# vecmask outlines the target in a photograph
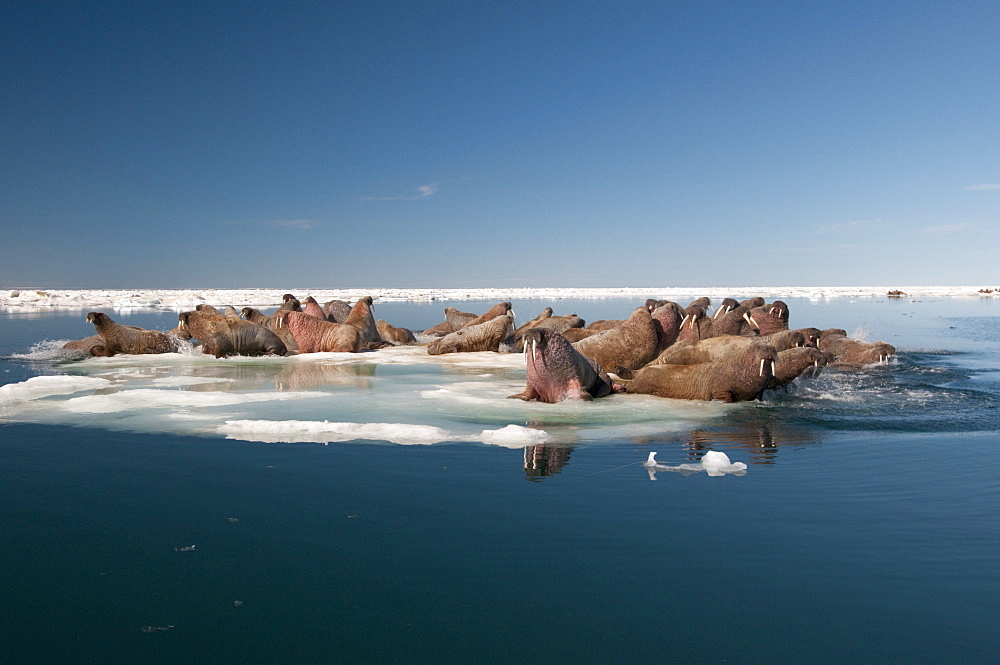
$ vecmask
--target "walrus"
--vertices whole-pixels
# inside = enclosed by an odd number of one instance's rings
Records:
[[[523,338],[527,330],[538,328],[549,330],[559,334],[571,329],[582,329],[586,322],[574,313],[569,315],[551,316],[543,320],[537,322],[533,327],[526,329],[521,328],[514,332],[514,350],[518,352],[523,351]]]
[[[757,307],[765,306],[765,301],[763,297],[757,296],[742,301],[738,304],[745,306],[749,311]]]
[[[696,299],[689,303],[688,308],[693,306],[697,307],[701,307],[705,312],[707,316],[707,314],[711,308],[711,298],[703,296]]]
[[[818,344],[822,331],[816,328],[800,328],[795,330],[802,333],[805,338],[805,346],[816,348]]]
[[[376,322],[376,327],[382,340],[394,345],[409,345],[416,344],[416,339],[413,333],[409,329],[396,327],[379,318]]]
[[[286,355],[287,347],[275,333],[263,326],[244,320],[204,311],[181,312],[178,316],[183,337],[194,338],[201,342],[202,352],[221,359],[232,355],[252,356],[269,355]]]
[[[712,318],[716,320],[720,316],[734,309],[741,304],[733,298],[725,298],[719,305]]]
[[[729,355],[743,351],[749,346],[757,343],[756,338],[729,335],[725,335],[698,340],[692,339],[682,340],[667,348],[646,366],[666,364],[698,364],[717,361]]]
[[[335,323],[310,316],[300,312],[286,310],[277,312],[275,316],[278,326],[288,329],[296,341],[299,353],[328,352],[358,352],[362,347],[362,338],[359,329],[351,325]]]
[[[97,333],[103,339],[103,344],[93,346],[88,350],[92,355],[109,357],[118,354],[156,354],[177,352],[177,344],[170,336],[162,332],[121,325],[115,322],[102,312],[89,312],[86,317],[87,321],[95,325]]]
[[[287,293],[282,296],[282,304],[279,308],[279,310],[301,311],[301,303],[294,295]]]
[[[288,353],[291,353],[298,350],[297,343],[291,333],[287,328],[278,326],[276,319],[272,316],[267,315],[252,307],[244,307],[242,310],[242,317],[246,320],[259,325],[263,326],[277,335],[285,345]]]
[[[479,316],[464,324],[463,328],[483,323],[504,315],[512,315],[512,306],[510,302],[502,302],[493,306],[490,310]]]
[[[896,352],[895,347],[885,342],[867,343],[852,339],[846,336],[846,332],[840,329],[829,329],[823,331],[818,343],[819,350],[831,354],[834,358],[827,364],[832,367],[855,366],[877,363],[887,362],[888,358]]]
[[[550,307],[545,307],[536,317],[516,328],[515,333],[515,338],[519,339],[522,334],[527,330],[534,327],[540,322],[553,316],[554,310]]]
[[[619,326],[573,343],[574,348],[588,358],[594,361],[608,372],[617,373],[619,368],[636,369],[646,364],[656,356],[659,339],[657,328],[648,309],[643,305],[636,308],[630,317]]]
[[[625,392],[656,395],[661,397],[692,400],[734,402],[758,399],[772,381],[777,353],[771,345],[758,342],[749,345],[716,361],[686,365],[667,364],[646,366],[636,372],[633,379],[627,383]]]
[[[351,313],[344,322],[344,325],[349,325],[358,329],[361,334],[361,340],[362,348],[371,349],[383,348],[390,344],[383,340],[379,334],[372,311],[373,300],[371,296],[365,296],[357,301],[352,308]]]
[[[478,315],[472,313],[462,312],[453,307],[447,307],[444,309],[445,319],[451,328],[450,332],[454,332],[460,329],[478,317]]]
[[[513,321],[511,316],[505,314],[476,325],[468,326],[439,338],[428,344],[428,355],[434,355],[461,352],[501,351],[513,347]]]
[[[829,360],[828,355],[815,348],[801,346],[779,351],[777,356],[772,383],[769,387],[776,388],[784,387],[800,376],[805,375],[811,377],[816,377]]]
[[[657,353],[661,352],[676,342],[678,338],[683,320],[682,311],[677,303],[667,300],[657,301],[657,306],[651,310],[651,317],[658,334]]]
[[[443,336],[455,331],[452,325],[446,320],[423,331],[423,334],[429,336]]]
[[[694,304],[684,310],[685,316],[680,325],[677,341],[692,340],[698,340],[708,338],[712,336],[713,321],[707,315],[705,308],[699,304]]]
[[[736,305],[713,320],[712,325],[712,332],[713,336],[729,335],[740,335],[751,336],[756,335],[759,329],[757,323],[750,315],[750,311],[745,305]]]
[[[594,335],[595,335],[605,332],[600,330],[592,330],[585,328],[570,328],[561,332],[561,334],[571,343],[573,343]]]
[[[326,316],[327,320],[338,323],[344,323],[351,312],[352,306],[344,300],[332,299],[324,304],[323,309]]]
[[[790,348],[803,347],[807,346],[805,334],[799,330],[784,330],[766,335],[766,341],[772,344],[779,353]]]
[[[91,350],[95,347],[99,347],[103,348],[104,341],[100,334],[95,334],[80,340],[74,340],[65,343],[62,347],[64,349],[80,351],[88,355],[94,355]]]
[[[326,313],[313,296],[308,296],[301,301],[302,308],[302,312],[306,314],[322,320],[329,320]]]
[[[510,397],[527,401],[532,400],[549,403],[554,403],[568,399],[590,400],[610,394],[613,388],[610,378],[596,363],[577,352],[559,332],[537,327],[525,331],[523,336],[527,375],[527,385],[524,391]]]
[[[783,301],[777,300],[770,304],[755,308],[750,311],[750,316],[757,324],[760,336],[765,336],[788,329],[789,313],[787,305]]]

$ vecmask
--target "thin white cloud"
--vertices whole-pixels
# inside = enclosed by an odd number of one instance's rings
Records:
[[[228,220],[219,223],[227,225],[258,225],[279,228],[286,228],[304,230],[310,229],[316,226],[315,221],[308,219],[296,219],[292,220]]]
[[[961,188],[961,191],[985,191],[1000,190],[1000,183],[985,183],[987,184],[982,184],[966,186]]]
[[[819,234],[823,234],[863,229],[865,230],[884,226],[884,221],[880,218],[869,220],[852,220],[844,222],[825,225],[816,230],[814,233]]]
[[[407,196],[381,197],[360,197],[360,200],[367,201],[415,201],[431,197],[439,191],[439,184],[429,184],[417,187],[415,195]]]
[[[930,235],[949,235],[963,231],[971,227],[971,224],[967,223],[954,223],[952,224],[945,224],[926,227],[922,229],[922,233]]]
[[[298,220],[287,220],[272,222],[268,222],[269,225],[279,228],[291,228],[303,230],[311,229],[315,226],[315,222],[313,220],[303,219]]]

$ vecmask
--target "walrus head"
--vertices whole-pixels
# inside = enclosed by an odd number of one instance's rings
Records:
[[[93,324],[98,326],[105,325],[112,322],[108,316],[102,312],[89,312],[86,317],[86,321]]]

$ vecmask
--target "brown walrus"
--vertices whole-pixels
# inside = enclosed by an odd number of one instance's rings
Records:
[[[278,326],[288,329],[296,341],[299,353],[326,352],[357,352],[362,346],[360,331],[356,327],[345,324],[339,324],[316,318],[300,312],[285,310],[277,312],[275,316]]]
[[[286,355],[287,347],[276,334],[265,327],[252,322],[206,311],[196,311],[179,313],[179,336],[189,339],[193,338],[201,342],[202,352],[220,358],[236,355],[249,356],[272,355]]]
[[[885,342],[867,343],[849,338],[842,329],[829,329],[823,331],[818,343],[818,349],[832,355],[833,359],[827,364],[832,367],[853,366],[887,362],[889,357],[897,352],[895,347]]]
[[[694,400],[732,402],[758,399],[772,381],[777,353],[772,346],[761,342],[756,342],[714,361],[687,365],[665,364],[642,367],[626,385],[626,392],[657,395],[661,397]]]
[[[815,348],[802,346],[779,351],[776,360],[773,380],[770,387],[778,388],[786,386],[801,375],[816,377],[829,360],[828,355]]]
[[[630,317],[619,326],[573,343],[575,349],[598,364],[608,372],[616,373],[621,369],[637,369],[656,357],[659,338],[657,328],[648,309],[643,305],[636,308]]]
[[[301,301],[302,312],[319,319],[328,320],[326,313],[313,296],[308,296]]]
[[[750,315],[750,311],[745,305],[736,305],[714,319],[712,323],[712,336],[729,335],[742,335],[749,336],[756,335],[759,329],[757,323]]]
[[[435,340],[428,345],[428,355],[434,355],[462,352],[498,351],[512,349],[513,341],[513,323],[511,315],[503,315],[475,325],[468,326]]]
[[[464,324],[463,328],[468,327],[486,322],[498,317],[511,314],[512,306],[510,302],[502,302],[493,306],[490,310],[479,316]]]
[[[327,320],[338,323],[344,323],[350,314],[352,308],[350,304],[343,300],[333,299],[324,304],[323,310],[326,315]]]
[[[267,315],[252,307],[244,307],[242,311],[243,318],[255,324],[263,326],[277,335],[285,345],[288,353],[290,353],[298,350],[296,341],[289,330],[284,327],[279,327],[275,318],[272,316]]]
[[[390,344],[380,337],[372,311],[373,300],[371,296],[365,296],[357,301],[352,308],[351,313],[343,323],[358,329],[361,335],[361,348],[372,349],[384,348]]]
[[[301,311],[301,303],[294,295],[286,293],[282,297],[283,302],[278,311],[284,310]]]
[[[509,398],[554,403],[568,399],[590,400],[610,394],[613,388],[610,378],[595,362],[576,351],[568,341],[557,332],[543,328],[537,327],[525,331],[523,337],[527,374],[527,385],[524,391]]]
[[[103,344],[91,347],[89,351],[92,355],[109,357],[118,354],[158,354],[175,352],[177,348],[176,342],[168,335],[162,332],[121,325],[115,322],[102,312],[89,312],[86,317],[87,321],[94,324],[98,334],[103,339]]]
[[[788,329],[789,313],[787,305],[783,301],[777,300],[770,304],[755,308],[750,311],[750,316],[757,324],[760,336],[765,336]]]
[[[396,327],[379,318],[376,322],[376,327],[382,340],[394,345],[409,345],[416,344],[416,340],[414,334],[409,329]]]

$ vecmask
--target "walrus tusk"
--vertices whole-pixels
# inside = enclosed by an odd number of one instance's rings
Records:
[[[689,317],[690,316],[686,314],[682,320],[679,326],[680,329],[681,327],[681,330]]]
[[[748,313],[747,315],[752,326],[759,329],[759,325],[753,317]]]
[[[763,376],[764,365],[766,360],[762,358],[760,363],[759,376]]]
[[[533,340],[532,343],[532,359],[534,362],[537,358],[537,340]]]
[[[773,359],[771,362],[771,366],[772,376],[775,376],[776,374],[776,369],[775,362]]]

